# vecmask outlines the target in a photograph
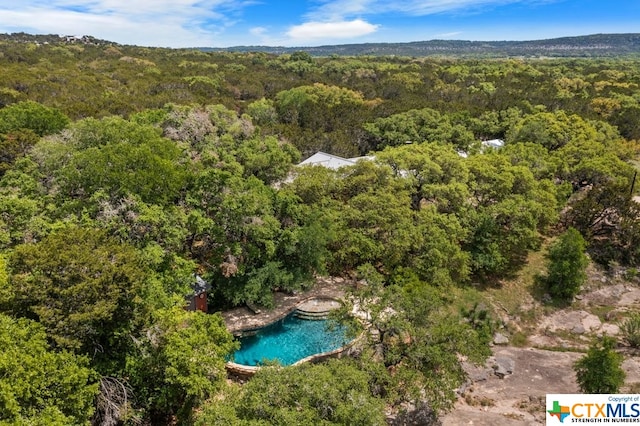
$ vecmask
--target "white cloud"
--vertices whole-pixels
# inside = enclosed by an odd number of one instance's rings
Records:
[[[464,32],[460,31],[456,31],[454,32],[450,32],[437,34],[433,37],[438,38],[442,38],[444,39],[458,36],[462,34]]]
[[[281,45],[286,42],[282,40],[275,39],[270,33],[269,29],[265,27],[254,27],[249,29],[249,33],[252,37],[252,40],[248,41],[239,42],[238,44],[263,45],[273,46],[276,45]]]
[[[524,2],[528,0],[440,0],[428,1],[410,0],[403,2],[387,2],[389,3],[380,2],[380,9],[384,11],[395,11],[405,13],[414,16],[422,16],[445,12],[451,12],[463,10],[471,10],[489,6],[495,6],[513,3]]]
[[[17,6],[15,1],[0,0],[0,28],[6,32],[24,31],[39,33],[89,35],[125,44],[135,44],[151,46],[191,47],[198,46],[212,46],[222,44],[219,36],[226,28],[234,23],[233,14],[250,3],[246,1],[221,0],[23,0]]]
[[[286,34],[295,42],[320,40],[325,39],[348,39],[370,34],[376,31],[379,26],[367,22],[360,19],[356,19],[351,21],[323,22],[309,22],[291,27]]]
[[[268,30],[264,27],[255,27],[250,29],[250,33],[253,35],[258,36],[262,36],[266,34]]]
[[[320,20],[334,20],[357,16],[373,15],[387,13],[400,13],[412,16],[422,16],[445,12],[453,12],[463,10],[472,10],[484,7],[518,3],[541,1],[553,2],[559,0],[321,0],[321,5],[307,15],[309,19]]]
[[[360,16],[371,12],[372,11],[371,7],[377,3],[377,0],[323,0],[321,6],[310,12],[306,15],[308,19],[320,21],[336,21],[351,16]]]

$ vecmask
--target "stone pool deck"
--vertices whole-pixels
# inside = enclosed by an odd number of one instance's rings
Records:
[[[275,308],[270,310],[261,308],[259,312],[250,309],[246,306],[223,312],[222,316],[230,333],[262,327],[284,317],[304,301],[310,302],[301,305],[302,310],[309,312],[325,312],[337,306],[337,302],[330,299],[340,299],[344,297],[344,291],[351,283],[343,278],[318,278],[313,288],[308,291],[295,294],[290,294],[279,292],[275,293]]]
[[[302,318],[311,319],[319,319],[324,318],[333,310],[338,309],[342,304],[335,298],[314,297],[295,306],[296,307],[297,316]]]

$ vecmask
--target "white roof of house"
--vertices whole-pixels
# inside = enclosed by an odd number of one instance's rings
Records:
[[[482,141],[482,145],[488,147],[496,148],[500,148],[504,146],[504,141],[500,139],[494,139],[490,140]]]
[[[299,166],[310,165],[318,165],[326,167],[332,169],[338,169],[345,166],[350,166],[356,163],[357,159],[348,159],[333,155],[322,152],[318,152],[316,153],[299,164]]]

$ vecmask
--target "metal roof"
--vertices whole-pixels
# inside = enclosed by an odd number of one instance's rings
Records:
[[[482,141],[482,145],[488,147],[496,148],[500,148],[503,147],[505,142],[503,140],[499,139],[494,139],[490,140]]]
[[[299,164],[299,166],[310,165],[318,165],[326,167],[332,169],[336,170],[342,167],[354,165],[357,162],[352,159],[348,159],[333,155],[322,152],[319,151]]]
[[[193,285],[194,295],[197,296],[209,290],[210,286],[203,278],[196,274],[195,277],[195,281]]]

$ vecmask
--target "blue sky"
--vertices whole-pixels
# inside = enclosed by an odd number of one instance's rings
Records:
[[[88,35],[124,44],[166,47],[225,47],[241,45],[297,46],[378,42],[405,42],[438,39],[479,40],[527,40],[602,33],[640,32],[640,0],[300,0],[0,0],[0,33],[25,32],[35,34]]]

